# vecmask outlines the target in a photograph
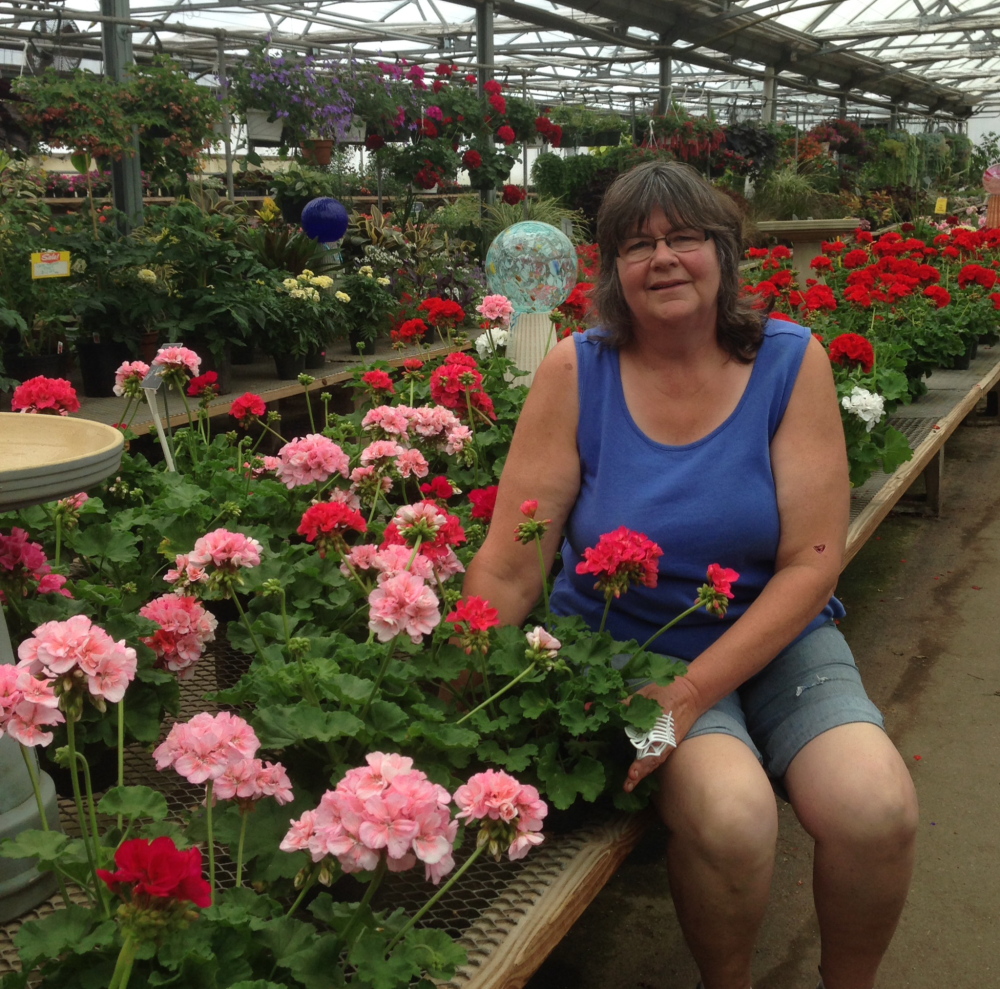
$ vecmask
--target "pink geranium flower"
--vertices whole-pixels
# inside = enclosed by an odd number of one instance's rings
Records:
[[[175,590],[221,591],[227,595],[231,593],[234,586],[243,582],[239,570],[260,565],[261,544],[254,538],[221,527],[197,539],[190,553],[177,555],[174,568],[168,570],[164,576],[165,581],[175,585]]]
[[[3,663],[0,667],[0,737],[5,732],[22,744],[28,746],[42,745],[47,746],[53,739],[52,733],[43,731],[44,727],[62,723],[65,717],[59,710],[52,680],[35,678],[27,670]]]
[[[181,371],[193,377],[199,374],[202,359],[191,349],[181,346],[168,344],[160,348],[152,362],[153,366],[160,366],[169,371]]]
[[[297,438],[286,444],[277,452],[281,464],[277,471],[278,478],[290,489],[314,482],[323,483],[336,473],[346,477],[349,470],[349,459],[340,446],[321,434],[310,434],[302,438]]]
[[[213,798],[253,801],[265,796],[273,796],[280,803],[290,802],[292,795],[288,778],[281,764],[263,763],[254,757],[260,743],[254,731],[244,719],[226,712],[212,715],[202,711],[185,723],[175,723],[164,742],[154,750],[153,755],[158,771],[171,767],[193,784],[213,783]]]
[[[19,667],[28,670],[31,674],[54,680],[63,678],[64,689],[73,689],[80,680],[73,676],[78,670],[82,673],[88,690],[103,710],[103,701],[120,702],[127,686],[135,676],[137,665],[135,649],[125,645],[124,640],[115,641],[108,633],[81,614],[64,621],[49,621],[37,627],[29,638],[18,646]]]
[[[381,642],[387,642],[399,634],[408,634],[414,643],[418,643],[438,625],[441,619],[438,600],[434,593],[425,583],[423,579],[408,572],[402,572],[380,583],[369,595],[370,614],[369,625]]]
[[[467,783],[457,789],[453,798],[460,809],[455,818],[481,822],[480,844],[488,844],[496,859],[505,849],[511,861],[524,857],[533,846],[542,843],[541,826],[548,809],[535,787],[523,784],[504,772],[490,769],[470,777]]]
[[[344,872],[371,871],[384,859],[390,871],[401,871],[423,862],[427,880],[437,883],[455,867],[452,851],[459,823],[451,819],[449,812],[450,796],[444,788],[428,780],[425,774],[412,768],[412,760],[398,755],[375,752],[366,756],[368,766],[350,769],[335,789],[325,792],[318,807],[293,822],[279,848],[285,851],[307,851],[316,863],[329,856],[337,858]]]
[[[159,660],[158,665],[179,674],[179,680],[192,676],[191,666],[203,655],[207,643],[215,639],[217,620],[193,596],[172,594],[166,594],[149,602],[140,609],[139,614],[157,623],[161,627],[152,635],[141,640],[156,652]]]
[[[514,311],[513,307],[508,298],[502,295],[487,295],[483,300],[481,304],[476,307],[476,311],[489,320],[501,322],[505,326],[509,324]]]
[[[142,398],[141,383],[149,372],[150,366],[141,360],[135,361],[124,361],[115,372],[115,383],[113,387],[114,394],[119,397]]]

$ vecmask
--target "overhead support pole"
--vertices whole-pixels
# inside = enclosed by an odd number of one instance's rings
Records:
[[[767,65],[765,69],[765,76],[763,82],[763,100],[761,114],[761,123],[766,124],[771,124],[775,122],[776,112],[777,84],[775,69],[773,65]]]
[[[838,115],[839,119],[846,119],[847,115],[847,92],[842,92],[839,97]]]
[[[232,119],[227,111],[223,124],[223,133],[226,167],[226,179],[227,195],[230,200],[235,200],[231,130]],[[220,34],[217,41],[217,76],[223,97],[228,97],[228,83],[225,44],[224,36]]]
[[[477,87],[479,98],[486,98],[485,83],[494,78],[495,62],[493,25],[494,19],[494,4],[490,0],[486,0],[476,7],[476,41],[478,69],[477,74]],[[494,189],[481,190],[480,197],[482,216],[482,205],[494,203],[496,197]],[[491,134],[487,139],[493,145],[493,138]]]
[[[672,61],[669,55],[659,57],[659,88],[657,106],[657,113],[664,116],[671,106],[672,92]],[[660,43],[666,46],[668,42],[665,36],[660,34]]]
[[[125,23],[130,17],[129,0],[101,0],[101,15],[115,20],[102,22],[102,47],[105,77],[121,83],[125,80],[128,69],[134,62],[130,27]],[[133,155],[111,163],[112,192],[114,207],[124,215],[123,233],[143,222],[143,208],[138,129],[134,127],[132,132]]]

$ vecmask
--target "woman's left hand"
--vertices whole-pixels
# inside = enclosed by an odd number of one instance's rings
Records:
[[[686,677],[680,677],[667,686],[651,684],[639,689],[636,693],[650,698],[658,702],[665,713],[672,713],[674,720],[674,731],[678,746],[702,712],[699,708],[696,692],[692,686],[686,682]],[[668,746],[661,755],[652,755],[634,761],[629,768],[623,788],[627,792],[632,792],[639,782],[663,765],[675,749]],[[630,703],[631,697],[624,702]]]

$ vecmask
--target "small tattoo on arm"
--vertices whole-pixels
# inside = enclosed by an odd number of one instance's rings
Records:
[[[825,544],[814,545],[814,549],[819,553],[823,553],[826,548]]]

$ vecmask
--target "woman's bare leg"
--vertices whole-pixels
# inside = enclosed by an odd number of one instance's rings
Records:
[[[777,810],[771,785],[753,753],[739,740],[728,735],[712,734],[684,740],[660,770],[661,789],[657,796],[657,808],[670,833],[667,856],[671,892],[684,936],[698,966],[705,989],[750,989],[754,944],[769,897],[777,832]]]
[[[917,802],[913,784],[904,762],[884,732],[872,724],[858,723],[831,729],[807,744],[791,763],[784,781],[800,823],[816,842],[814,862],[814,893],[821,935],[821,966],[826,989],[873,989],[876,972],[893,935],[906,898],[912,873],[917,822]]]

